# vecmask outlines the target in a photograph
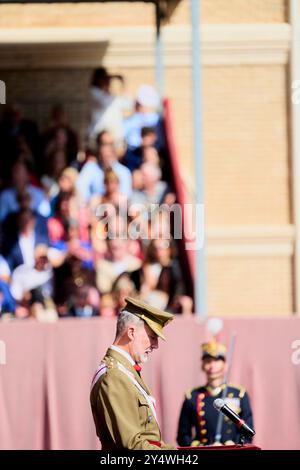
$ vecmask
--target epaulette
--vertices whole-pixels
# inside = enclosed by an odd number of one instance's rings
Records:
[[[104,364],[105,364],[107,368],[107,372],[108,372],[113,369],[117,367],[117,361],[112,357],[108,356],[105,360]]]
[[[93,377],[91,385],[91,391],[96,384],[96,383],[102,381],[105,376],[106,376],[108,372],[114,368],[116,364],[116,362],[113,358],[107,357],[102,360],[97,369]]]
[[[229,387],[233,388],[237,390],[239,395],[239,398],[243,398],[246,392],[245,388],[242,387],[234,384],[228,384],[228,388]]]
[[[185,394],[186,399],[191,399],[192,397],[192,393],[197,390],[199,390],[199,387],[196,387],[192,388],[188,390],[187,391]]]

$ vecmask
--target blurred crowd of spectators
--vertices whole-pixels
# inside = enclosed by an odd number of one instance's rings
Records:
[[[177,313],[192,314],[192,300],[187,294],[172,234],[173,228],[168,211],[153,210],[153,204],[170,206],[177,200],[166,180],[163,129],[159,112],[159,99],[154,89],[146,85],[140,87],[133,102],[122,91],[121,96],[114,96],[111,91],[112,80],[117,79],[124,85],[122,77],[109,75],[103,67],[95,71],[90,88],[90,104],[91,114],[83,150],[76,131],[69,126],[63,106],[59,105],[53,107],[48,127],[40,132],[36,123],[24,117],[20,106],[16,104],[6,107],[0,123],[0,318],[35,318],[42,321],[53,321],[60,317],[89,317],[93,316],[114,317],[122,306],[127,295],[136,296],[156,306]]]

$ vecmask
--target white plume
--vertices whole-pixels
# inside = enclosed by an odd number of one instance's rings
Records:
[[[221,319],[217,318],[212,318],[207,321],[207,328],[209,332],[210,332],[212,336],[215,336],[222,330],[223,326],[223,322]]]

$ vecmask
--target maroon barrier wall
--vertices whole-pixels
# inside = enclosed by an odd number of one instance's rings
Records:
[[[5,342],[6,365],[0,364],[0,449],[99,449],[89,406],[89,386],[94,370],[114,337],[115,322],[99,318],[85,320],[64,319],[55,324],[39,324],[33,321],[23,321],[0,324],[1,351]],[[237,340],[231,382],[244,385],[249,392],[253,407],[256,433],[255,443],[264,449],[300,449],[300,364],[293,363],[292,356],[300,361],[300,354],[292,349],[292,343],[300,337],[300,319],[225,319],[221,339],[228,344],[231,331],[237,331]],[[161,342],[159,351],[154,351],[150,361],[143,369],[143,374],[157,400],[159,416],[164,439],[169,442],[175,442],[178,414],[186,389],[200,384],[203,380],[199,367],[199,344],[208,338],[204,324],[193,318],[189,320],[179,318],[166,328],[167,342]]]
[[[171,101],[170,99],[164,99],[164,124],[168,157],[169,158],[168,162],[170,171],[170,178],[177,198],[177,202],[180,204],[182,211],[182,216],[183,236],[178,240],[179,258],[184,275],[188,294],[193,297],[193,290],[195,271],[195,254],[194,250],[186,250],[186,242],[190,242],[193,240],[187,240],[185,235],[192,230],[192,215],[187,215],[184,209],[185,205],[189,202],[186,196],[185,186],[181,174],[179,163],[179,157],[175,140]]]

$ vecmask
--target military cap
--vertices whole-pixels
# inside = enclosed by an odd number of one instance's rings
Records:
[[[174,316],[169,313],[152,306],[140,300],[129,297],[125,297],[126,304],[122,311],[126,311],[138,316],[140,318],[161,338],[165,340],[165,337],[163,333],[163,327],[173,320]]]
[[[202,352],[202,360],[208,357],[209,357],[216,359],[221,359],[225,360],[226,356],[226,348],[224,344],[219,343],[214,339],[210,341],[202,344],[201,346]]]

